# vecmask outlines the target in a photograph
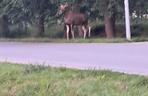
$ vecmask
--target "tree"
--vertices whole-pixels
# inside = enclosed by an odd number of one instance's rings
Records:
[[[5,28],[3,28],[2,29],[9,30],[9,25],[14,25],[20,23],[24,24],[24,25],[27,24],[23,22],[28,22],[30,18],[29,17],[28,13],[23,10],[23,5],[22,0],[1,0],[0,5],[0,15],[1,15],[2,22],[1,22],[3,26],[5,25]],[[8,31],[7,32],[5,31],[4,32],[5,36],[6,34],[8,35]],[[4,16],[5,18],[6,19],[2,19]],[[23,25],[23,28],[22,29],[25,27]],[[6,27],[6,24],[8,26]],[[5,29],[7,28],[8,28],[8,29]],[[10,34],[9,35],[10,37]]]
[[[49,0],[23,0],[24,9],[26,10],[34,17],[35,21],[36,24],[38,29],[37,32],[37,36],[43,36],[44,35],[44,31],[45,27],[44,29],[45,18],[48,13],[49,15],[52,8],[52,6],[53,6],[51,1]]]
[[[145,16],[142,15],[147,14],[148,14],[148,9],[147,11],[148,7],[148,1],[146,0],[133,0],[135,1],[130,0],[130,12],[132,16],[133,12],[137,18],[141,19]]]
[[[1,36],[5,37],[9,37],[9,32],[8,23],[8,19],[7,15],[4,15],[0,17],[0,28]]]
[[[104,15],[105,29],[106,34],[107,38],[113,38],[115,35],[115,29],[116,15],[116,9],[117,11],[116,6],[116,1],[114,0],[104,0],[104,4],[103,4],[105,8]]]
[[[8,16],[5,12],[5,11],[1,9],[5,6],[6,6],[6,4],[7,2],[3,0],[1,0],[0,3],[0,35],[4,37],[8,37],[9,36],[9,32],[8,21]]]
[[[36,36],[43,36],[44,34],[44,25],[46,16],[51,15],[53,11],[55,1],[53,0],[2,0],[0,6],[0,13],[5,14],[7,14],[8,17],[10,22],[13,24],[22,22],[31,22],[36,24],[37,26],[37,31]]]

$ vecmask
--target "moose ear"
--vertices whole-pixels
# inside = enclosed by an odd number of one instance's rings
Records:
[[[67,1],[64,5],[66,8],[68,5]]]
[[[60,4],[60,7],[64,6],[62,5],[64,4]]]
[[[65,5],[61,4],[60,3],[60,8],[63,9],[65,8]]]

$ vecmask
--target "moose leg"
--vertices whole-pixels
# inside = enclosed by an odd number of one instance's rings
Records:
[[[73,25],[69,26],[71,27],[71,30],[72,38],[75,39],[73,27]]]
[[[85,25],[82,26],[82,27],[84,34],[83,35],[84,40],[85,39],[87,34],[87,30]]]
[[[69,39],[70,28],[69,25],[66,25],[66,37],[68,41]]]
[[[80,38],[81,37],[83,36],[83,30],[81,25],[80,25],[76,28],[78,28],[78,32]]]
[[[88,33],[88,37],[92,36],[91,35],[91,28],[92,27],[88,26],[88,31],[89,29]]]

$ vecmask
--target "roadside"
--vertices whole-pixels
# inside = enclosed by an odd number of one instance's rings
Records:
[[[84,39],[78,38],[69,40],[63,39],[65,38],[61,39],[57,38],[52,39],[54,38],[0,38],[0,42],[41,42],[56,43],[120,43],[135,42],[144,42],[148,41],[148,38],[146,37],[136,37],[131,39],[133,40],[131,41],[129,41],[124,38],[117,38],[109,39],[103,38],[99,38],[95,39],[97,38]]]

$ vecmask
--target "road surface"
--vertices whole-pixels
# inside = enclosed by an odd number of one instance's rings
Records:
[[[142,43],[124,43],[118,44],[120,43],[114,44],[110,44],[112,43],[106,44],[74,44],[63,44],[43,43],[32,43],[4,42],[0,42],[0,61],[3,62],[23,63],[24,64],[42,64],[51,66],[56,67],[60,67],[75,68],[84,70],[87,69],[95,69],[97,70],[102,69],[116,71],[131,74],[148,75],[148,42]]]

